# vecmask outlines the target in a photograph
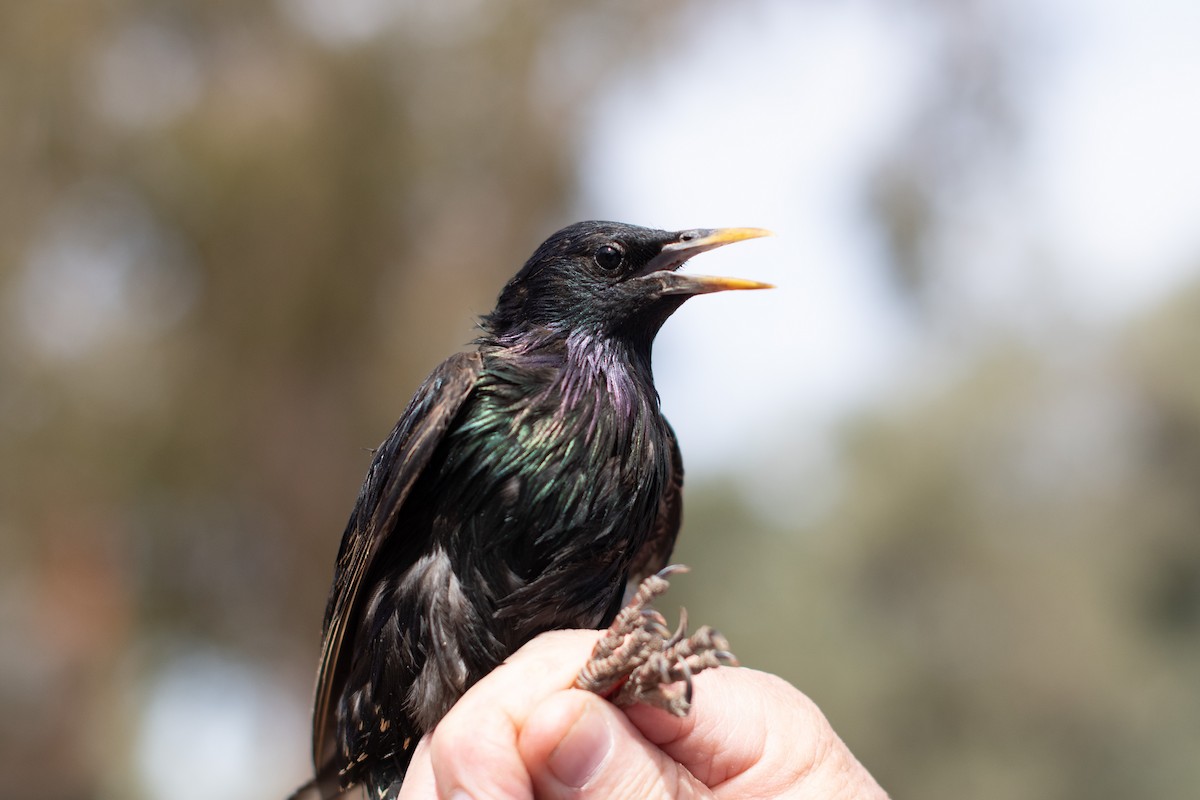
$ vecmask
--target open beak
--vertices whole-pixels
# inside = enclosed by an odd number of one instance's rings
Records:
[[[662,294],[680,294],[691,295],[730,290],[741,290],[773,288],[771,284],[736,278],[684,274],[675,272],[692,256],[730,243],[772,235],[770,231],[759,228],[723,228],[719,229],[699,229],[680,232],[675,242],[668,243],[648,264],[648,272],[663,283]]]

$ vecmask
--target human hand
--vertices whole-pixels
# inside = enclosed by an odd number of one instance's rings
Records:
[[[887,796],[837,736],[819,709],[804,695],[781,679],[755,670],[726,668],[708,671],[694,677],[695,695],[690,715],[681,719],[645,705],[622,709],[589,692],[568,688],[600,634],[594,631],[560,631],[540,635],[468,691],[418,747],[399,797],[403,800],[434,797],[450,800],[513,800],[528,798],[752,798],[757,797],[873,799]]]

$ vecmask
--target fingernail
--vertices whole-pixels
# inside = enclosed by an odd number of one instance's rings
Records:
[[[473,800],[473,798],[465,791],[461,789],[456,789],[451,795],[450,800]]]
[[[547,762],[550,771],[565,786],[576,788],[584,786],[596,772],[612,748],[612,736],[607,723],[599,713],[585,706],[585,710],[574,723],[551,754]]]

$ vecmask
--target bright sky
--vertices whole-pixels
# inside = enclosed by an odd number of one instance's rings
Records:
[[[619,83],[596,111],[588,151],[584,213],[670,228],[735,225],[770,226],[779,238],[740,244],[696,260],[688,269],[764,279],[780,286],[775,292],[698,298],[678,313],[660,336],[656,365],[665,408],[682,436],[691,472],[719,468],[777,444],[779,419],[794,420],[787,444],[819,443],[829,424],[881,392],[928,346],[908,325],[886,287],[874,232],[865,225],[852,195],[866,166],[907,120],[926,76],[921,21],[893,16],[895,6],[871,3],[774,3],[710,5],[693,19],[690,35],[667,63]],[[989,212],[984,251],[962,249],[965,288],[992,318],[1017,317],[1039,287],[1053,286],[1068,313],[1100,326],[1118,321],[1194,276],[1200,259],[1200,56],[1200,4],[1187,0],[1035,2],[1003,7],[1034,34],[1025,91],[1030,103],[1029,135],[1012,174],[998,175],[995,198],[982,198]]]

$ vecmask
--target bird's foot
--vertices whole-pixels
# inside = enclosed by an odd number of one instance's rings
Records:
[[[645,579],[629,604],[620,611],[613,623],[597,643],[589,660],[576,678],[574,685],[608,698],[621,707],[643,702],[662,709],[676,716],[685,716],[690,708],[692,697],[692,676],[706,669],[737,664],[726,639],[708,625],[688,635],[686,611],[681,609],[680,625],[672,634],[663,616],[650,605],[654,599],[663,594],[669,586],[667,575],[687,571],[685,566],[673,565]]]

